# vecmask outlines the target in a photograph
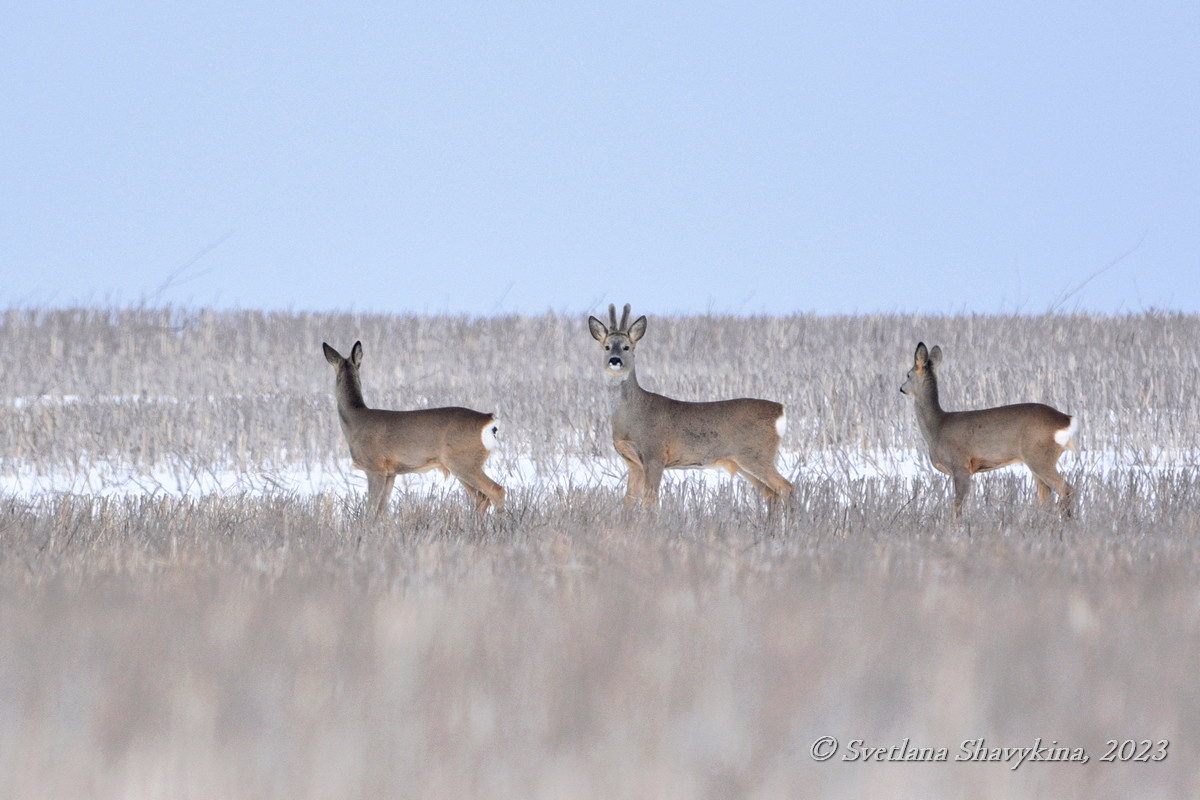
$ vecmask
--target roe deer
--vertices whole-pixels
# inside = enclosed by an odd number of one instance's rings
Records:
[[[929,449],[930,460],[936,469],[952,477],[955,493],[953,509],[956,518],[961,517],[963,503],[969,493],[972,474],[1023,461],[1033,473],[1041,503],[1046,504],[1051,487],[1059,494],[1063,515],[1070,516],[1073,489],[1057,470],[1056,463],[1065,449],[1076,450],[1073,441],[1078,425],[1077,419],[1044,404],[1026,403],[977,410],[954,412],[944,411],[939,405],[936,369],[942,358],[940,346],[927,350],[924,343],[918,343],[911,369],[899,391],[913,398],[920,429]]]
[[[613,304],[609,307],[609,327],[593,316],[588,319],[590,334],[605,347],[604,370],[612,382],[615,404],[611,419],[614,448],[628,465],[627,506],[640,497],[646,506],[655,504],[664,468],[724,467],[732,474],[741,474],[773,504],[790,496],[793,487],[775,468],[775,456],[787,423],[781,403],[747,398],[710,402],[684,402],[646,391],[637,382],[633,350],[646,331],[647,321],[644,315],[629,325],[630,306],[626,304],[619,324]]]
[[[498,430],[493,414],[457,407],[404,411],[373,409],[366,407],[362,394],[359,369],[363,352],[361,342],[356,342],[348,359],[323,342],[324,357],[337,369],[336,391],[339,420],[355,467],[366,472],[368,479],[368,505],[378,517],[386,507],[396,475],[438,469],[446,476],[453,474],[475,500],[480,515],[493,503],[498,511],[503,508],[506,490],[483,473],[483,465],[495,441]]]

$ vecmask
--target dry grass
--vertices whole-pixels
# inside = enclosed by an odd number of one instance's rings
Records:
[[[815,797],[1185,797],[1200,785],[1195,749],[1200,723],[1193,666],[1200,661],[1200,476],[1200,318],[1148,314],[1134,317],[952,318],[652,318],[639,363],[649,387],[687,399],[757,394],[786,402],[792,426],[786,445],[801,460],[918,446],[912,411],[897,390],[918,338],[946,349],[944,402],[954,408],[1036,398],[1083,416],[1085,454],[1071,475],[1080,489],[1079,519],[1065,522],[1036,508],[1030,483],[1011,470],[978,481],[965,526],[952,525],[942,477],[849,479],[836,468],[799,483],[794,508],[772,521],[745,487],[728,482],[712,493],[687,480],[671,483],[657,512],[624,512],[611,486],[531,487],[514,494],[507,512],[478,522],[463,495],[407,485],[381,524],[363,524],[361,496],[347,493],[172,497],[157,491],[107,498],[91,493],[0,499],[0,797]],[[460,403],[501,413],[510,450],[489,467],[500,481],[518,455],[550,473],[566,458],[611,459],[595,346],[580,317],[482,319],[131,310],[9,311],[0,330],[0,473],[29,467],[49,473],[99,461],[142,469],[271,471],[344,458],[321,340],[343,348],[362,338],[367,402],[391,408]],[[884,747],[903,741],[957,751],[962,740],[984,737],[990,746],[1031,746],[1036,738],[1088,749],[1090,764],[915,764],[814,762],[808,748],[822,734]],[[1107,739],[1171,740],[1162,763],[1099,763]]]

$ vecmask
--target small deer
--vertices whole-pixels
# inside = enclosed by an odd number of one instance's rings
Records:
[[[741,474],[773,504],[789,497],[793,487],[775,468],[776,453],[787,424],[781,403],[745,398],[711,402],[684,402],[646,391],[637,382],[634,357],[636,343],[644,336],[648,322],[643,315],[629,325],[630,307],[628,303],[618,324],[614,305],[610,305],[608,327],[595,317],[588,317],[589,331],[605,350],[604,369],[616,398],[611,420],[614,447],[628,466],[628,481],[624,504],[630,505],[640,498],[644,506],[655,505],[664,469],[723,467],[733,474]]]
[[[1059,495],[1062,513],[1070,517],[1073,489],[1059,473],[1056,464],[1065,448],[1076,452],[1073,441],[1078,425],[1077,419],[1041,403],[1024,403],[977,410],[954,412],[944,411],[939,404],[936,369],[942,358],[940,346],[928,350],[923,342],[915,350],[914,363],[899,391],[913,398],[920,429],[929,449],[930,460],[936,469],[952,477],[955,491],[954,517],[961,518],[963,504],[970,490],[972,474],[1023,461],[1033,473],[1041,504],[1048,502],[1051,488]]]
[[[445,477],[453,473],[475,500],[478,511],[482,516],[490,505],[502,510],[505,499],[505,489],[483,473],[483,465],[496,441],[498,430],[493,414],[460,407],[450,407],[405,411],[371,409],[366,406],[361,389],[360,370],[363,348],[356,340],[348,359],[323,342],[324,357],[336,368],[336,397],[341,428],[350,449],[353,465],[368,474],[368,505],[377,517],[385,510],[396,475],[440,469]]]

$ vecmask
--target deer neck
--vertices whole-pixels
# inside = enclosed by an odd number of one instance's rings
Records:
[[[940,405],[936,379],[932,376],[920,386],[915,397],[915,405],[920,425],[927,438],[937,431],[945,414]]]
[[[631,365],[627,373],[620,377],[610,377],[609,391],[618,405],[625,405],[636,402],[647,394],[638,382],[635,368]]]
[[[349,416],[355,412],[367,408],[362,392],[359,377],[356,373],[347,370],[339,374],[336,389],[339,414],[344,423],[348,421]]]

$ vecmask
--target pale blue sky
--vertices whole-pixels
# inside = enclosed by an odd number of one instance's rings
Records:
[[[493,313],[591,310],[602,304],[632,302],[641,313],[926,311],[945,312],[1200,310],[1200,2],[1033,2],[633,2],[167,3],[113,1],[101,3],[17,3],[0,12],[0,306],[152,303],[282,309]]]

